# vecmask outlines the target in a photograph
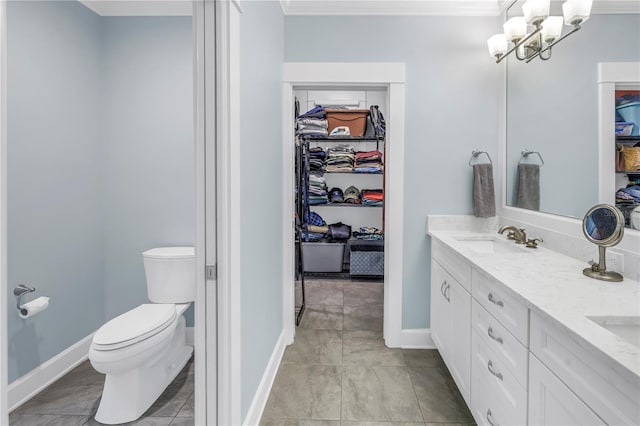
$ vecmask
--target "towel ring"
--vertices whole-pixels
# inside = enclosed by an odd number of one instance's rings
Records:
[[[521,151],[521,157],[520,162],[521,162],[523,158],[527,158],[528,156],[533,154],[537,155],[540,161],[540,166],[544,166],[544,161],[540,153],[536,151],[528,150],[530,149],[526,148]]]
[[[472,166],[472,161],[476,158],[482,154],[485,154],[487,157],[489,161],[489,164],[492,164],[492,162],[491,158],[487,152],[486,151],[474,150],[473,149],[471,157],[468,164],[470,165],[468,166]]]

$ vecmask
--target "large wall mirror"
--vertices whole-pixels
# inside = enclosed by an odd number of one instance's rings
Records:
[[[507,60],[506,157],[506,205],[558,215],[579,218],[592,206],[599,203],[598,150],[599,137],[598,120],[598,62],[640,62],[640,14],[597,13],[599,1],[595,0],[591,17],[582,24],[582,28],[556,45],[549,60],[535,59],[527,64],[510,55]],[[522,16],[522,2],[517,1],[508,8],[507,17]],[[562,2],[552,1],[550,14],[562,16]],[[565,25],[563,33],[569,32],[569,27]]]

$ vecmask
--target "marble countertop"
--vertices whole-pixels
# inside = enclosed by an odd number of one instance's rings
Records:
[[[587,317],[640,317],[640,283],[626,278],[619,284],[592,279],[583,275],[582,271],[588,264],[545,248],[543,243],[538,249],[524,249],[516,253],[479,253],[455,238],[462,236],[474,237],[489,236],[507,240],[496,232],[495,231],[482,233],[467,231],[451,231],[439,229],[429,229],[428,234],[468,259],[475,268],[498,281],[532,310],[553,320],[575,336],[577,342],[587,349],[591,347],[596,351],[590,351],[624,375],[632,374],[640,379],[640,349],[601,326]]]

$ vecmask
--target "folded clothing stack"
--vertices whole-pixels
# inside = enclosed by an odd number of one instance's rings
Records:
[[[354,167],[353,171],[360,173],[373,173],[382,171],[382,152],[375,150],[373,151],[365,151],[357,152],[355,155]]]
[[[327,187],[325,177],[317,174],[313,173],[309,175],[308,196],[308,201],[309,205],[328,204],[328,198]]]
[[[347,145],[340,145],[327,149],[326,172],[352,172],[355,158],[355,153],[352,147]]]
[[[616,203],[623,204],[631,204],[640,203],[640,185],[634,185],[619,189],[616,193]]]
[[[312,173],[315,172],[323,173],[325,170],[325,164],[326,154],[321,147],[313,147],[309,149],[309,169]]]
[[[361,196],[362,204],[366,206],[383,206],[383,189],[363,189],[361,192]]]
[[[299,116],[296,121],[296,131],[298,135],[319,136],[328,136],[328,122],[326,118],[326,112],[322,106],[318,106]]]
[[[382,231],[377,228],[373,227],[362,227],[357,231],[353,232],[354,237],[360,240],[376,241],[381,240],[384,238]]]
[[[302,231],[302,237],[303,241],[308,241],[315,242],[319,241],[325,237],[328,231],[328,227],[325,221],[321,216],[314,212],[309,212],[311,213],[305,214],[305,226]]]

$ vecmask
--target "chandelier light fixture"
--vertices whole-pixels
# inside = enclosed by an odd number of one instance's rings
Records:
[[[589,18],[592,4],[592,0],[567,0],[562,6],[563,16],[549,16],[550,0],[527,0],[522,7],[523,16],[513,17],[506,21],[503,26],[504,33],[494,35],[487,40],[490,55],[496,59],[497,64],[509,55],[514,52],[517,59],[527,63],[538,57],[545,61],[551,58],[552,47],[581,28],[581,24]],[[563,24],[572,27],[566,34],[562,35]]]

